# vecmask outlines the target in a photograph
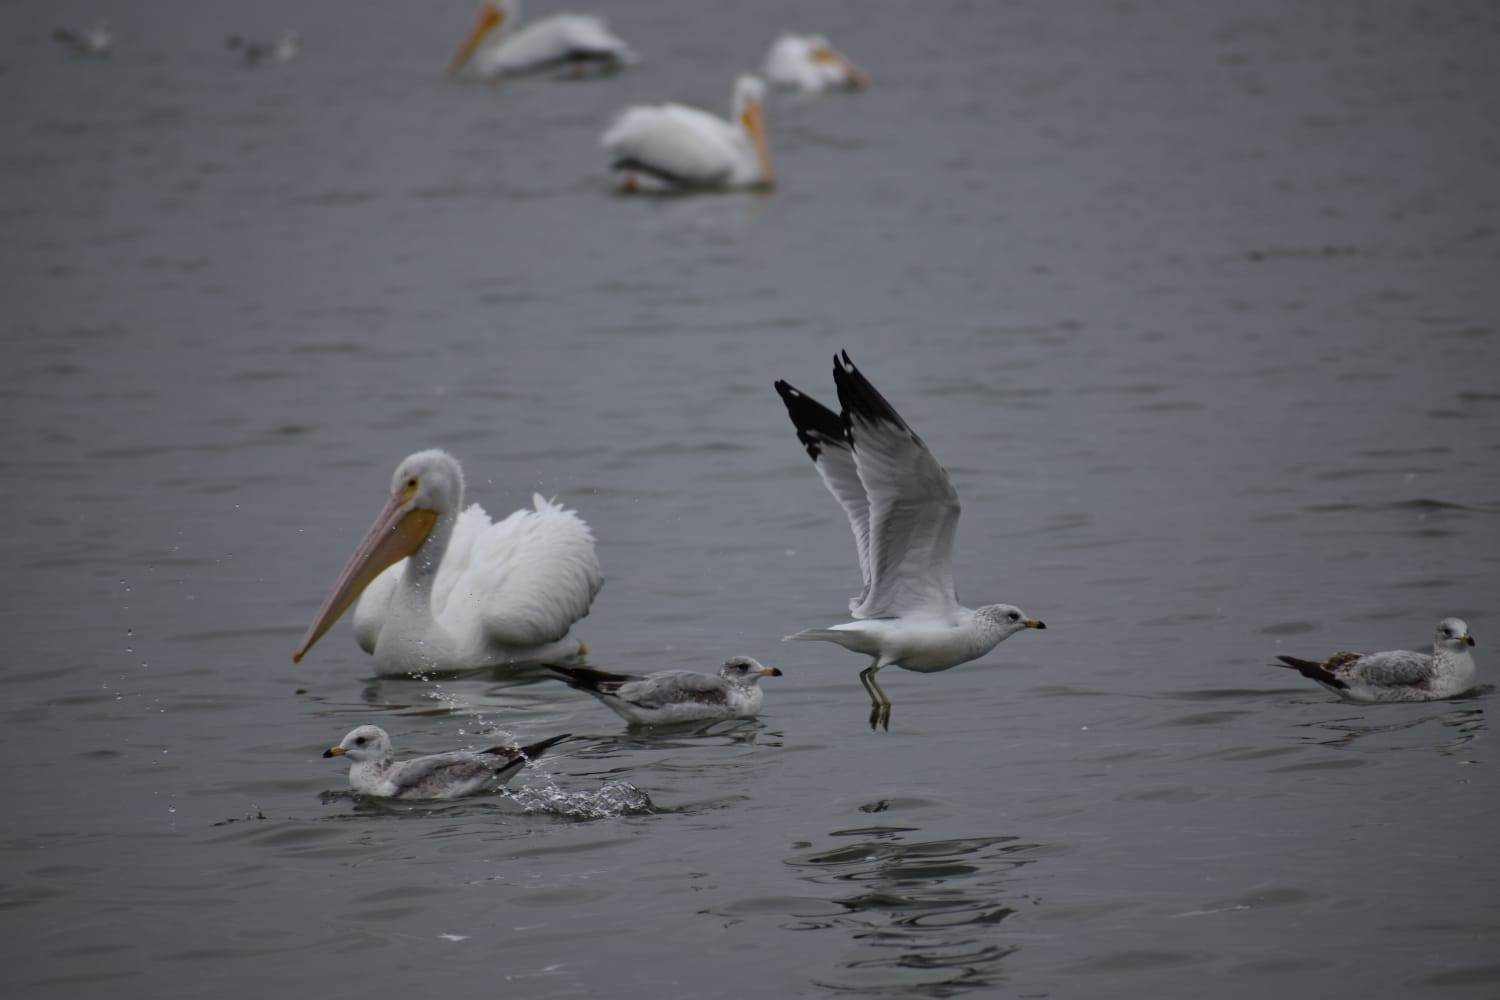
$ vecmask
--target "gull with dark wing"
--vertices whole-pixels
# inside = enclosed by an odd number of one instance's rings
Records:
[[[716,675],[685,671],[663,671],[641,676],[566,666],[551,666],[570,686],[591,695],[632,724],[657,725],[756,717],[764,696],[758,682],[763,676],[782,676],[778,668],[764,666],[750,656],[735,656],[726,661]]]
[[[1475,643],[1466,623],[1450,616],[1437,623],[1432,654],[1413,651],[1389,651],[1366,654],[1340,651],[1322,661],[1312,661],[1289,656],[1278,656],[1281,665],[1293,669],[1347,700],[1362,702],[1415,702],[1450,698],[1472,690],[1476,681],[1476,667],[1471,650]]]
[[[844,508],[854,533],[864,587],[850,602],[851,623],[805,630],[785,639],[827,641],[873,658],[859,676],[872,701],[871,726],[889,726],[891,703],[875,680],[879,670],[892,665],[918,672],[938,672],[980,657],[1017,631],[1047,627],[1010,604],[998,604],[969,609],[958,602],[952,572],[952,548],[961,506],[947,473],[915,433],[844,354],[834,357],[834,378],[842,413],[836,414],[782,380],[775,383],[800,439],[828,488]]]
[[[372,797],[406,799],[449,799],[461,797],[505,784],[529,762],[538,759],[548,748],[573,737],[565,734],[521,747],[497,746],[478,751],[459,750],[418,757],[404,762],[395,762],[388,734],[378,726],[364,725],[353,730],[338,744],[324,751],[323,758],[344,757],[350,762],[349,778],[351,789],[358,794]]]

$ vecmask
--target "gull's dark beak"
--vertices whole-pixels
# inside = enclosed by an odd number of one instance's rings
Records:
[[[1044,622],[1036,619],[1025,619],[1022,623],[1025,627],[1035,629],[1046,629],[1047,627]]]
[[[1476,645],[1476,642],[1472,635],[1466,635],[1465,638],[1466,644],[1471,647]]]
[[[336,745],[325,750],[322,755],[325,758],[330,758],[342,756],[346,754],[345,748]]]

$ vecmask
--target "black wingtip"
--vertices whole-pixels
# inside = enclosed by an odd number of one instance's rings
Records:
[[[525,757],[531,760],[535,760],[547,750],[560,743],[574,738],[572,734],[564,733],[535,743],[522,746],[519,749]]]
[[[846,441],[845,423],[840,416],[783,380],[777,380],[774,384],[786,407],[800,441],[813,461],[818,461],[823,447],[831,445],[838,446]]]
[[[882,422],[890,423],[910,433],[910,428],[893,407],[863,374],[854,365],[848,354],[845,350],[841,358],[835,357],[834,378],[846,428],[850,431],[849,436],[853,440],[851,419],[855,416],[870,424]]]
[[[1347,689],[1347,684],[1325,668],[1321,663],[1284,655],[1278,655],[1277,659],[1282,666],[1296,670],[1303,676],[1338,689]]]

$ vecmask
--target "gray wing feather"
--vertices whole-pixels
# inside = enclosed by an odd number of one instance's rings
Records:
[[[456,786],[461,787],[488,780],[505,765],[500,759],[485,759],[467,751],[452,751],[418,758],[399,764],[388,777],[397,787],[396,796],[415,798],[437,798],[453,792]]]
[[[852,611],[854,618],[890,617],[919,610],[950,615],[958,605],[951,564],[954,535],[961,510],[956,491],[944,469],[917,435],[844,355],[835,359],[835,379],[856,467],[870,503],[870,585],[864,601]]]
[[[1364,655],[1338,673],[1377,687],[1390,687],[1413,686],[1427,683],[1434,675],[1434,658],[1429,654],[1412,651],[1392,651]]]
[[[720,677],[685,671],[663,671],[620,686],[615,692],[614,696],[643,708],[654,709],[685,702],[716,704],[723,704],[728,702],[727,682]]]

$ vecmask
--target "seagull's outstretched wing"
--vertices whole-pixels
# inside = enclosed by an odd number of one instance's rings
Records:
[[[953,542],[960,511],[958,497],[945,470],[909,426],[844,354],[834,359],[834,373],[846,436],[852,448],[854,463],[869,503],[867,590],[862,601],[850,610],[855,619],[903,616],[917,613],[950,616],[958,606],[951,564]]]
[[[785,404],[798,436],[824,482],[847,513],[856,543],[863,583],[862,593],[850,600],[851,613],[860,606],[869,594],[871,578],[870,559],[870,503],[856,466],[853,449],[841,417],[784,381],[777,381],[774,386]]]

